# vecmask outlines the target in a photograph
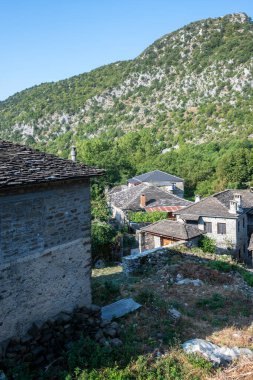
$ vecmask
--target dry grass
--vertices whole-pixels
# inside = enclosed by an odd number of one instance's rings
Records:
[[[235,347],[233,346],[242,347],[247,347],[251,349],[253,349],[253,323],[248,327],[247,327],[239,329],[234,326],[230,326],[219,331],[215,332],[211,335],[206,338],[210,340],[213,342],[213,343],[223,345],[230,347]]]
[[[122,267],[117,265],[118,266],[112,266],[100,269],[93,269],[92,272],[92,277],[110,276],[117,274],[123,273],[122,272]]]
[[[252,359],[245,357],[243,357],[237,361],[227,368],[222,371],[218,372],[214,375],[210,377],[207,378],[207,380],[252,380],[253,378],[253,363]]]

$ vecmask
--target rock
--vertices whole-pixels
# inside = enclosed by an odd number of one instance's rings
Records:
[[[117,334],[117,333],[116,329],[115,329],[111,327],[106,327],[108,328],[104,328],[103,331],[105,335],[111,337],[111,338],[115,338]]]
[[[99,341],[99,344],[106,347],[110,347],[110,345],[109,341],[105,338],[101,338]]]
[[[175,321],[178,321],[181,317],[182,316],[180,312],[177,309],[173,308],[169,308],[168,311],[169,316]]]
[[[100,341],[100,339],[104,338],[104,335],[102,330],[100,328],[100,331],[99,329],[95,335],[95,339],[96,341]]]
[[[186,353],[198,353],[204,356],[208,360],[214,364],[214,366],[227,365],[233,361],[241,356],[253,357],[253,353],[250,349],[234,347],[232,348],[225,347],[221,347],[210,342],[206,341],[202,339],[192,339],[183,343],[182,347]]]
[[[23,344],[27,344],[31,342],[32,340],[33,339],[31,335],[27,334],[25,335],[21,338],[21,343]]]
[[[97,305],[93,304],[90,306],[90,310],[94,313],[98,313],[101,312],[101,307]]]
[[[111,323],[110,324],[111,328],[115,329],[117,332],[120,330],[120,327],[118,323],[114,321]]]
[[[112,347],[118,347],[123,345],[123,342],[118,338],[112,338],[110,343]]]
[[[36,323],[33,323],[31,327],[28,331],[28,335],[29,334],[34,338],[36,338],[40,333],[39,327],[38,327]]]
[[[99,259],[99,261],[98,259],[94,265],[94,268],[97,269],[102,269],[106,267],[106,265],[104,261],[105,260]]]
[[[100,323],[100,327],[103,328],[111,324],[112,323],[108,320],[104,320]]]
[[[36,357],[38,357],[40,355],[44,353],[44,348],[41,346],[35,346],[35,347],[31,349],[31,353]]]
[[[59,312],[61,313],[57,314],[55,318],[57,323],[62,323],[62,322],[66,323],[70,321],[71,319],[71,315],[69,313],[63,312]]]
[[[179,285],[191,285],[191,284],[195,286],[200,286],[204,284],[200,279],[192,279],[187,278],[183,279],[176,281],[176,284]]]
[[[105,320],[111,320],[114,318],[118,318],[136,310],[141,307],[141,305],[135,302],[132,298],[127,298],[129,299],[122,299],[111,304],[106,306],[102,307],[102,319]]]
[[[7,380],[7,378],[4,372],[0,370],[0,380]]]

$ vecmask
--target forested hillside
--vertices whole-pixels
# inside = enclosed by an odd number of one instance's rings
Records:
[[[196,191],[204,195],[228,187],[248,186],[253,178],[252,164],[253,160],[251,136],[253,132],[253,24],[247,15],[242,13],[225,16],[221,18],[202,20],[191,24],[156,41],[134,60],[114,63],[68,79],[54,83],[46,83],[20,92],[0,103],[0,137],[30,144],[66,157],[72,143],[78,145],[79,159],[108,169],[107,183],[112,184],[121,182],[131,175],[155,168],[168,171],[186,178],[189,195]]]

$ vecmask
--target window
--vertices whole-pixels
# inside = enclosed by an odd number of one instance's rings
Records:
[[[210,233],[212,233],[212,223],[210,222],[204,222],[204,228],[205,232]]]
[[[243,217],[243,229],[245,226],[245,219]]]
[[[224,223],[217,223],[217,233],[220,234],[226,234],[226,224]]]
[[[240,221],[238,221],[238,233],[240,230]]]

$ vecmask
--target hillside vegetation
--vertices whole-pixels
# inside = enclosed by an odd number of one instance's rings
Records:
[[[124,181],[127,177],[143,171],[157,168],[168,171],[186,178],[189,195],[195,190],[204,195],[227,186],[246,186],[251,180],[251,136],[253,132],[253,24],[247,15],[240,13],[214,19],[207,19],[192,23],[157,40],[133,61],[117,62],[71,78],[54,83],[46,83],[20,92],[0,103],[0,138],[24,142],[66,157],[72,143],[78,144],[79,158],[89,163],[105,167],[109,174],[107,182],[113,184]],[[222,168],[222,161],[227,165],[228,170]]]

